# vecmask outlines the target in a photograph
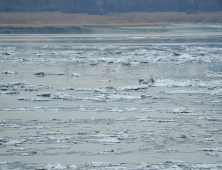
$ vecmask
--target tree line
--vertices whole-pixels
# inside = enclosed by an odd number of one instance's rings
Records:
[[[130,12],[185,12],[188,14],[192,14],[200,12],[213,12],[222,11],[222,0],[0,0],[0,12],[40,12],[59,11],[65,13],[76,13],[99,14],[127,13]]]

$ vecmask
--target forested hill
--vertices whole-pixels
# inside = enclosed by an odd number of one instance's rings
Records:
[[[55,11],[59,11],[65,13],[78,13],[99,14],[125,13],[128,12],[170,12],[168,11],[177,12],[195,13],[198,12],[211,12],[222,11],[222,0],[0,0],[0,12],[23,12],[27,11],[32,12]]]

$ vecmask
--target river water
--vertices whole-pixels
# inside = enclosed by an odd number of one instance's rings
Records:
[[[0,151],[0,168],[5,169],[168,169],[222,169],[222,130],[221,126],[222,120],[222,24],[176,24],[166,28],[148,27],[97,28],[90,34],[0,34],[0,69],[2,73],[0,80]]]

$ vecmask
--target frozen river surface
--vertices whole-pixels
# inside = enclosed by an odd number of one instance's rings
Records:
[[[222,169],[222,25],[198,24],[182,24],[167,28],[136,27],[112,29],[111,28],[94,30],[93,34],[28,34],[0,34],[0,69],[2,73],[0,79],[0,169],[34,169],[38,170],[57,169],[111,169],[115,170],[136,169],[158,170],[163,169],[177,170],[186,169]]]

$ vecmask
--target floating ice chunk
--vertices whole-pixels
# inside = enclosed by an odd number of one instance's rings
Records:
[[[0,162],[0,165],[6,165],[8,163],[6,162]]]
[[[8,128],[19,128],[21,126],[19,125],[14,125],[8,124],[4,124],[3,127]]]
[[[94,90],[95,92],[99,92],[103,94],[107,94],[108,93],[106,89],[104,88],[95,88]]]
[[[43,129],[45,127],[41,126],[26,126],[19,129],[21,129],[21,130],[34,129]]]
[[[215,90],[211,92],[211,95],[216,95],[214,96],[218,95],[222,95],[222,88]]]
[[[139,62],[142,64],[148,64],[149,62],[149,60],[148,59],[144,59]]]
[[[104,96],[99,97],[101,96],[96,96],[98,97],[93,98],[93,101],[100,102],[106,102],[106,100],[102,97]]]
[[[143,99],[148,98],[152,98],[154,96],[146,95],[141,95],[142,100]]]
[[[90,162],[92,163],[87,164],[87,166],[94,167],[108,167],[113,165],[109,162]]]
[[[57,73],[50,73],[47,75],[54,75],[58,76],[65,75],[65,73],[61,72]]]
[[[179,56],[182,55],[177,52],[173,52],[173,55],[175,56]]]
[[[32,74],[39,77],[44,77],[45,75],[45,73],[43,72],[39,72]]]
[[[214,141],[214,139],[212,138],[205,138],[206,141]]]
[[[20,97],[16,100],[20,100],[27,101],[31,98],[21,97]]]
[[[113,152],[115,151],[111,149],[107,149],[102,152]]]
[[[126,95],[114,94],[110,94],[106,96],[106,99],[117,100],[130,100],[141,99],[141,97],[139,96],[134,96]]]
[[[209,121],[222,121],[222,117],[219,117],[215,116],[213,117],[207,117],[206,119]]]
[[[197,87],[209,87],[207,86],[212,85],[212,83],[210,84],[209,82],[205,82],[198,80],[190,80],[184,79],[180,80],[172,79],[157,79],[159,80],[155,80],[155,84],[153,84],[153,86],[158,87],[188,87],[192,86]]]
[[[27,150],[24,148],[13,148],[10,150],[15,150],[20,151]]]
[[[58,99],[71,100],[72,98],[72,96],[68,94],[63,93],[60,93],[56,94],[50,97],[52,99]]]
[[[89,64],[92,66],[97,66],[98,63],[97,62],[93,62]]]
[[[127,133],[127,130],[122,130],[124,131],[119,131],[114,134],[116,135],[122,135]]]
[[[132,65],[131,62],[127,61],[122,61],[121,64],[122,62],[122,66],[128,66]]]
[[[71,73],[71,76],[74,77],[80,77],[80,74],[76,73]]]
[[[115,108],[109,108],[108,111],[113,112],[123,112],[124,110],[117,107],[113,107]]]
[[[25,81],[21,81],[19,82],[12,82],[4,83],[0,83],[0,86],[3,87],[11,87],[25,85],[29,85],[31,84]]]
[[[139,79],[139,83],[142,84],[149,84],[150,85],[154,83],[154,79],[152,78],[148,78],[150,79]]]
[[[213,72],[209,70],[208,69],[205,73],[207,77],[217,77],[222,78],[222,72]]]
[[[109,138],[113,136],[111,135],[102,134],[98,134],[96,135],[92,135],[89,137],[100,139],[101,138],[105,138],[109,137]]]
[[[98,82],[111,82],[111,80],[98,80]]]
[[[4,52],[0,54],[4,55],[10,55],[10,53],[6,52]]]
[[[199,148],[196,150],[203,151],[207,151],[210,152],[208,151],[212,152],[213,151],[222,152],[222,148]]]
[[[158,122],[175,122],[175,120],[169,119],[159,119],[154,121]]]
[[[137,111],[139,109],[135,107],[127,107],[125,110],[128,112]]]
[[[79,88],[81,87],[74,89],[77,91],[92,91],[92,89],[90,88]]]
[[[6,74],[4,75],[9,74],[17,74],[17,71],[2,71],[2,74]]]
[[[139,117],[141,116],[135,116],[135,119],[138,121],[143,122],[148,121],[152,121],[153,119],[153,117],[149,116],[145,116]]]
[[[105,138],[101,139],[86,139],[85,142],[92,142],[105,143],[121,143],[119,139],[115,138]]]
[[[119,167],[121,166],[117,167],[105,167],[102,169],[107,170],[127,170],[129,168],[123,167]]]
[[[171,108],[173,109],[170,109],[166,112],[170,113],[174,113],[177,114],[181,116],[201,116],[201,114],[197,114],[192,112],[193,111],[187,108]]]
[[[222,153],[220,152],[211,152],[207,153],[207,155],[212,156],[218,156],[222,157]]]
[[[201,116],[203,114],[190,113],[180,113],[177,115],[182,116]]]
[[[47,101],[51,101],[49,99],[35,98],[19,97],[18,100],[27,101],[34,101],[41,102],[44,101],[42,102]]]
[[[74,165],[72,165],[68,167],[70,168],[68,169],[76,170],[74,169],[78,169],[78,166]]]
[[[193,169],[204,169],[217,170],[218,168],[218,164],[191,164],[190,168]]]
[[[209,102],[213,103],[221,103],[221,101],[219,100],[214,100]]]
[[[143,130],[140,132],[154,132],[154,130]]]
[[[221,130],[215,129],[210,129],[206,131],[214,133],[216,133],[220,131]]]
[[[68,146],[56,146],[53,145],[47,149],[70,149],[70,147]]]
[[[199,91],[193,91],[183,90],[180,90],[176,91],[165,91],[161,93],[170,94],[208,94],[208,92],[206,91],[201,91],[203,90]]]
[[[11,94],[9,95],[15,94],[19,94],[19,91],[6,91],[4,92],[0,92],[0,93],[5,94]]]
[[[41,135],[59,135],[63,133],[58,131],[56,132],[49,132],[41,133]]]
[[[192,113],[192,111],[190,109],[186,108],[173,108],[169,110],[168,111],[168,112],[177,113]]]
[[[135,119],[147,119],[154,118],[152,116],[135,116]]]
[[[114,152],[114,150],[110,149],[106,149],[108,150],[105,150],[99,153],[101,154],[104,155],[102,154],[106,155],[110,154]]]
[[[142,162],[142,164],[141,162],[139,166],[137,166],[137,169],[145,169],[151,166],[151,164],[148,164],[144,162]]]
[[[149,119],[144,118],[140,119],[136,119],[141,122],[152,121],[154,119]]]
[[[62,164],[57,163],[54,165],[49,164],[45,167],[49,170],[52,170],[50,169],[55,170],[53,169],[58,170],[66,170],[67,168],[67,166],[63,166]]]
[[[49,136],[48,138],[49,140],[59,142],[57,143],[65,142],[69,141],[71,137],[69,136],[57,136],[59,137],[55,136]]]
[[[95,117],[89,117],[88,120],[97,120],[97,118]]]
[[[125,121],[129,119],[126,118],[117,118],[119,119],[115,119],[115,121]]]
[[[24,140],[13,140],[9,141],[3,144],[6,145],[13,145],[20,144],[26,141]]]
[[[21,89],[25,91],[35,91],[43,89],[47,89],[52,88],[52,87],[45,85],[25,85],[27,86],[22,86]]]
[[[148,168],[151,170],[161,170],[162,168],[160,166],[154,165],[152,165]]]
[[[64,87],[63,90],[74,90],[74,88],[72,87]]]
[[[87,135],[87,132],[83,131],[81,131],[76,133],[79,135]]]
[[[178,160],[174,160],[170,159],[171,160],[166,160],[165,163],[176,164],[181,163],[185,163],[185,161]]]
[[[45,92],[37,94],[37,96],[50,97],[51,96],[51,92]]]
[[[129,86],[117,88],[117,90],[122,91],[127,90],[125,91],[134,90],[143,90],[148,89],[148,86],[146,85],[140,85],[136,86]]]
[[[29,154],[28,153],[25,153],[21,154],[21,156],[29,156]]]
[[[205,137],[211,137],[213,135],[211,133],[203,132],[198,132],[198,136]]]
[[[129,136],[127,133],[122,133],[124,134],[119,134],[117,137],[117,139],[121,140],[125,140],[130,137]]]

